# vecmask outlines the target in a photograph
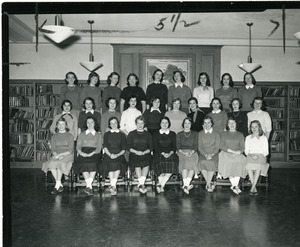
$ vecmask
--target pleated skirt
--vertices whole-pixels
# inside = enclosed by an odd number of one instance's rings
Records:
[[[161,175],[159,174],[167,173],[178,174],[178,169],[179,159],[176,153],[173,153],[169,158],[165,158],[164,156],[159,153],[153,155],[153,168],[156,175]]]
[[[222,175],[223,178],[234,177],[240,177],[245,178],[246,174],[246,157],[242,154],[232,154],[222,151],[219,154],[218,172]]]

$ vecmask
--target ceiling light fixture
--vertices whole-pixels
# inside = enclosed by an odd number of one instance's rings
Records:
[[[91,72],[95,71],[103,66],[103,64],[99,62],[94,62],[93,49],[93,35],[92,24],[95,22],[92,20],[88,20],[88,22],[90,25],[90,33],[91,43],[90,47],[91,51],[89,55],[89,61],[80,62],[80,65],[84,67],[86,69]]]
[[[249,55],[247,61],[247,63],[243,63],[237,66],[244,71],[249,73],[253,73],[254,72],[262,67],[260,64],[256,63],[252,63],[251,50],[251,26],[254,24],[252,23],[247,23],[247,25],[249,28]]]

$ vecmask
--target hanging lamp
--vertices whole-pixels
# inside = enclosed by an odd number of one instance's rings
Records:
[[[254,72],[262,67],[260,64],[256,63],[252,63],[251,50],[251,26],[254,24],[252,23],[247,23],[247,25],[249,28],[249,55],[247,61],[247,63],[243,63],[237,66],[244,71],[249,73],[253,73]]]
[[[88,22],[90,25],[90,34],[91,42],[90,47],[91,51],[89,55],[89,61],[86,61],[80,62],[80,65],[84,67],[86,69],[91,72],[95,71],[103,66],[103,64],[99,62],[94,62],[93,49],[93,35],[92,24],[95,22],[92,20],[88,20]]]
[[[74,35],[76,30],[73,28],[61,25],[62,24],[62,20],[61,15],[56,15],[55,18],[55,25],[48,25],[44,26],[47,20],[44,23],[39,29],[39,31],[43,32],[44,35],[55,42],[56,43],[60,43],[67,39],[68,38]]]

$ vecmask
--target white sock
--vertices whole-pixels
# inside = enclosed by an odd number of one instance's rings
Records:
[[[158,184],[161,185],[164,177],[160,175],[158,178]]]
[[[234,181],[235,185],[234,186],[238,187],[239,182],[240,178],[241,177],[234,177],[234,179],[235,183]]]
[[[60,186],[62,186],[61,180],[57,180],[55,186],[56,189],[59,189]]]
[[[113,180],[112,178],[110,182],[112,187],[116,187],[117,181],[116,177],[115,179],[114,177]]]
[[[198,174],[199,173],[195,172],[194,177],[195,179],[199,178]]]
[[[142,185],[144,185],[146,178],[145,176],[141,176],[140,179],[139,183]]]
[[[183,187],[188,186],[187,183],[187,179],[185,179],[187,178],[183,179]]]
[[[91,188],[92,188],[92,184],[93,180],[92,178],[89,178],[85,180],[86,182],[86,187]]]
[[[188,177],[186,179],[186,186],[189,186],[192,180],[192,178]]]
[[[161,184],[163,188],[167,182],[170,178],[172,174],[165,174],[165,176],[163,178],[162,183]]]

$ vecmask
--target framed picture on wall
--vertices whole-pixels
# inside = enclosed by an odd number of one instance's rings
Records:
[[[186,78],[185,83],[186,85],[190,87],[189,83],[190,83],[189,77],[190,75],[190,65],[191,61],[188,59],[174,59],[170,58],[164,59],[157,59],[147,58],[146,61],[146,87],[153,82],[152,76],[154,72],[157,68],[162,70],[164,74],[163,81],[162,83],[169,87],[174,84],[173,77],[173,72],[177,70],[181,71]]]

